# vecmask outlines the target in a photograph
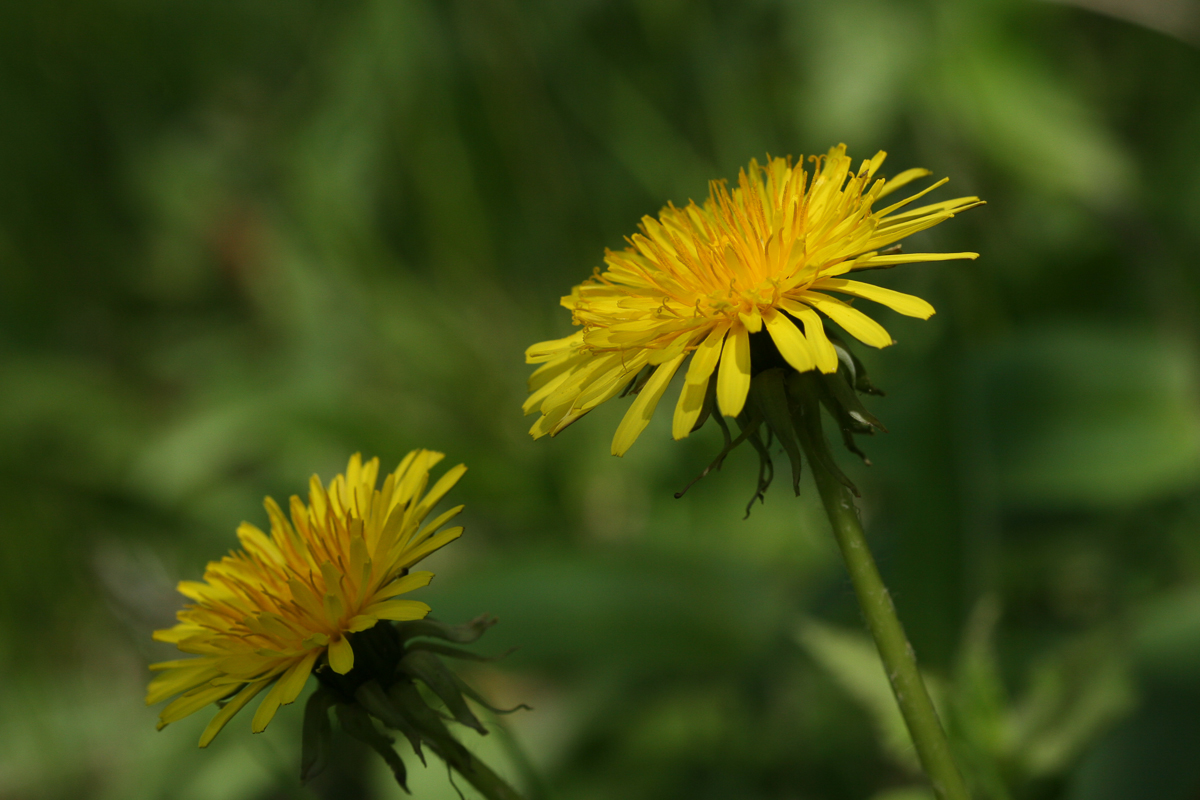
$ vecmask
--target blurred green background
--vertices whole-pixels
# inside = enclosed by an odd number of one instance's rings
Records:
[[[439,580],[421,594],[447,622],[491,611],[502,618],[480,649],[521,648],[500,665],[466,673],[497,702],[533,704],[475,745],[537,799],[920,798],[919,780],[811,485],[797,501],[781,479],[745,522],[757,461],[747,448],[677,501],[672,496],[719,448],[715,427],[673,444],[665,410],[624,460],[607,454],[624,402],[611,403],[551,442],[526,436],[523,348],[571,330],[557,299],[667,201],[684,202],[764,153],[808,155],[845,141],[858,159],[886,148],[890,173],[918,164],[952,179],[935,199],[978,193],[990,203],[911,240],[909,249],[978,250],[979,261],[906,266],[877,280],[929,298],[940,312],[925,324],[879,311],[899,345],[861,354],[888,396],[868,401],[892,432],[864,443],[875,466],[842,461],[863,490],[865,523],[916,648],[931,677],[978,799],[1200,797],[1200,207],[1200,10],[1186,0],[1090,0],[1100,9],[1017,0],[781,2],[402,0],[0,3],[0,798],[398,798],[383,765],[349,748],[339,769],[311,788],[297,785],[299,706],[286,708],[262,737],[239,716],[206,752],[194,747],[206,713],[158,732],[142,701],[147,663],[170,655],[148,637],[180,604],[172,586],[233,546],[238,521],[266,522],[260,499],[300,492],[313,471],[329,479],[355,450],[393,465],[410,447],[438,448],[471,468],[453,496],[467,505],[467,536],[430,560]],[[457,798],[440,767],[422,771],[409,756],[417,798]]]

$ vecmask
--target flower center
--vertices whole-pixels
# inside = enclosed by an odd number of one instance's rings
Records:
[[[753,288],[748,289],[732,284],[726,289],[714,291],[696,301],[696,307],[703,316],[712,317],[735,317],[740,314],[749,314],[755,311],[762,312],[769,308],[775,307],[779,301],[781,292],[778,282],[769,278]]]

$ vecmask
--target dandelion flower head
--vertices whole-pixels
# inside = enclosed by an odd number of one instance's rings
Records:
[[[148,686],[148,705],[179,694],[160,714],[159,729],[213,703],[225,701],[199,739],[204,748],[231,718],[268,686],[250,725],[255,733],[264,730],[280,706],[295,701],[315,666],[346,675],[354,666],[356,656],[348,635],[368,629],[381,621],[422,619],[431,608],[425,603],[400,597],[429,583],[434,573],[409,571],[414,564],[461,535],[462,527],[441,528],[463,509],[458,505],[424,525],[425,517],[466,471],[462,464],[449,470],[426,492],[432,467],[443,458],[443,454],[421,449],[409,453],[378,489],[379,460],[364,462],[356,453],[345,471],[324,486],[315,474],[311,479],[308,505],[295,495],[290,499],[290,521],[270,496],[264,501],[270,520],[270,536],[247,522],[236,531],[243,548],[207,565],[203,581],[181,581],[177,590],[192,601],[178,615],[178,625],[154,633],[154,639],[171,643],[195,657],[154,664],[150,669],[162,672]]]
[[[881,151],[854,171],[843,144],[811,160],[812,174],[790,159],[769,158],[763,166],[752,160],[731,191],[723,181],[713,181],[705,204],[669,205],[655,218],[646,216],[624,250],[605,252],[605,268],[561,298],[580,330],[565,338],[532,345],[526,352],[527,363],[541,363],[530,379],[525,412],[542,414],[530,431],[535,438],[558,433],[592,409],[623,392],[640,375],[637,394],[612,439],[612,454],[623,455],[645,428],[673,376],[690,356],[671,426],[674,439],[685,438],[700,419],[714,375],[716,407],[723,416],[737,416],[745,405],[752,378],[752,341],[771,344],[785,362],[797,371],[836,372],[839,357],[824,327],[828,319],[865,344],[881,348],[894,342],[880,324],[837,294],[874,301],[909,316],[927,319],[935,310],[924,299],[846,277],[849,273],[913,262],[976,258],[976,253],[902,253],[884,249],[982,202],[976,197],[964,197],[908,209],[910,203],[945,183],[944,179],[905,199],[875,210],[880,200],[931,172],[910,168],[889,180],[876,176],[886,156]]]

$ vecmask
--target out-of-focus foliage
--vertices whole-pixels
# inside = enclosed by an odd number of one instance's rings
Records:
[[[887,148],[891,171],[922,165],[990,203],[926,234],[922,248],[980,251],[979,261],[906,267],[878,280],[931,299],[940,312],[931,321],[884,320],[901,343],[884,353],[861,353],[887,397],[869,401],[892,432],[866,443],[875,466],[851,465],[881,565],[981,798],[1188,798],[1200,790],[1200,326],[1200,55],[1170,14],[1131,13],[1168,33],[1070,6],[1012,0],[784,2],[419,0],[0,3],[0,417],[0,798],[394,797],[385,768],[349,747],[323,784],[298,786],[299,707],[288,708],[260,738],[238,719],[207,752],[195,749],[202,718],[154,733],[155,711],[140,706],[147,662],[170,655],[148,640],[179,606],[172,587],[233,545],[237,521],[266,522],[259,500],[301,491],[310,472],[331,476],[354,450],[393,460],[414,446],[437,448],[466,463],[467,536],[430,566],[440,575],[424,596],[447,622],[498,613],[492,646],[522,649],[470,678],[499,703],[531,703],[480,746],[538,798],[919,798],[921,794],[811,487],[798,501],[779,484],[743,523],[757,459],[742,452],[676,502],[672,496],[719,448],[715,428],[673,444],[663,413],[624,460],[607,455],[620,404],[612,402],[553,441],[531,442],[521,415],[524,346],[570,330],[556,300],[666,201],[685,202],[756,155],[815,153],[844,140],[859,158]],[[442,771],[413,775],[415,797],[455,798]]]

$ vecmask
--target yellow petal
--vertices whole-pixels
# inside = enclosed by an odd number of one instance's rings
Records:
[[[572,350],[550,361],[544,363],[531,374],[528,380],[528,389],[532,392],[542,388],[545,384],[562,376],[583,361],[590,357],[590,353],[582,350]]]
[[[294,576],[287,580],[293,600],[298,604],[311,616],[317,619],[321,618],[325,612],[323,603],[317,597],[309,586]]]
[[[539,386],[531,389],[531,393],[522,404],[523,412],[527,415],[533,413],[541,408],[543,402],[561,387],[571,376],[571,369],[567,368],[561,371]]]
[[[722,325],[713,329],[693,353],[685,378],[685,384],[675,408],[672,427],[672,437],[677,440],[687,437],[699,416],[707,391],[710,377],[719,360],[722,344],[728,329],[728,325]]]
[[[361,601],[371,574],[373,563],[368,551],[368,546],[365,537],[356,537],[351,540],[350,547],[350,562],[348,574],[352,581],[357,580],[359,589],[352,594],[352,602],[356,603]],[[372,540],[377,541],[378,524],[376,523],[368,533],[373,535]]]
[[[200,662],[200,659],[194,658],[186,658],[154,663],[150,664],[147,668],[152,671],[159,671],[193,666]]]
[[[954,253],[919,253],[884,255],[877,255],[852,262],[850,270],[856,270],[910,263],[956,260],[962,259],[971,260],[978,258],[978,253],[968,252],[958,252]]]
[[[201,601],[208,595],[212,593],[214,588],[207,583],[196,581],[181,581],[176,585],[176,590],[181,594],[190,599],[197,601]]]
[[[686,356],[684,352],[673,359],[657,367],[635,399],[619,425],[613,439],[611,451],[613,455],[623,456],[647,425],[658,403],[671,379]]]
[[[568,336],[560,339],[541,342],[530,346],[526,351],[526,363],[538,363],[548,361],[574,346],[577,346],[583,342],[583,331],[578,331]]]
[[[181,696],[166,706],[160,714],[159,721],[157,726],[160,730],[168,724],[177,721],[226,696],[233,690],[227,685],[206,685],[192,690]]]
[[[438,549],[461,536],[463,529],[460,525],[440,532],[414,548],[405,552],[404,557],[395,563],[395,569],[403,569],[411,566]]]
[[[906,237],[934,226],[948,219],[952,218],[953,214],[944,213],[942,214],[935,214],[901,222],[897,224],[877,227],[871,237],[861,246],[863,251],[875,250],[899,241]]]
[[[428,585],[435,574],[429,571],[417,571],[401,577],[384,586],[372,596],[372,602],[378,602]]]
[[[927,319],[935,313],[934,307],[922,298],[871,284],[852,280],[831,278],[816,282],[811,288],[838,292],[880,303],[902,314],[923,319]]]
[[[842,327],[851,335],[868,345],[881,348],[891,345],[893,341],[889,334],[879,323],[840,300],[827,295],[806,291],[800,295],[800,299],[816,308]]]
[[[199,747],[206,748],[233,716],[252,700],[270,681],[264,680],[245,685],[243,689],[226,703],[211,720],[199,739]]]
[[[620,356],[610,369],[590,382],[590,386],[581,392],[570,404],[572,415],[577,412],[585,412],[618,395],[636,378],[637,373],[650,362],[650,352],[640,351],[631,357],[622,359]],[[677,346],[672,358],[684,351],[682,346]],[[656,360],[654,365],[661,364],[670,358]],[[678,341],[686,344],[686,338],[682,337]],[[656,356],[665,351],[653,351]],[[570,424],[574,419],[568,419],[565,424]]]
[[[585,362],[569,373],[566,380],[558,384],[556,389],[543,401],[542,410],[547,412],[559,407],[570,406],[577,397],[588,389],[598,380],[604,383],[610,382],[613,376],[629,373],[631,378],[633,371],[626,368],[631,367],[619,352],[596,357]]]
[[[883,197],[910,183],[915,180],[932,174],[930,170],[921,168],[912,168],[902,172],[886,182],[878,197]]]
[[[322,562],[319,567],[325,582],[325,592],[322,598],[324,608],[330,622],[335,622],[342,617],[345,611],[343,600],[342,577],[336,566],[329,562]]]
[[[733,325],[725,341],[720,361],[716,395],[720,412],[725,416],[736,416],[742,411],[750,386],[751,374],[749,334],[740,322]]]
[[[385,620],[404,621],[422,619],[432,610],[428,604],[418,601],[403,599],[401,600],[390,600],[374,604],[364,610],[364,614]]]
[[[761,329],[763,321],[757,307],[751,309],[750,313],[739,313],[738,317],[746,328],[749,333],[758,333]]]
[[[302,659],[291,665],[272,687],[257,709],[251,724],[252,733],[260,733],[265,729],[281,705],[289,704],[294,701],[301,691],[321,650],[314,650],[305,654]]]
[[[780,303],[780,307],[803,323],[805,335],[814,352],[817,368],[825,374],[836,372],[839,362],[837,354],[824,329],[823,324],[818,314],[810,307],[783,297]]]
[[[256,616],[246,617],[245,624],[253,629],[259,629],[267,635],[286,640],[295,638],[299,635],[303,635],[304,628],[297,628],[289,625],[283,617],[269,613],[262,613]]]
[[[185,640],[198,635],[204,635],[211,632],[206,629],[195,624],[181,623],[169,629],[156,630],[152,634],[152,639],[157,641],[177,644]]]
[[[265,562],[282,565],[284,561],[283,557],[278,548],[258,527],[246,522],[242,522],[237,531],[237,537],[246,551],[255,555]]]
[[[445,495],[457,482],[468,469],[464,464],[458,464],[445,472],[421,500],[414,512],[414,518],[422,521],[428,513]]]
[[[654,350],[647,354],[647,364],[654,366],[660,365],[674,359],[685,351],[693,342],[696,331],[679,332],[668,347],[658,350]]]
[[[815,353],[805,337],[788,316],[772,308],[764,317],[767,329],[779,352],[790,365],[799,372],[805,372],[816,368]]]
[[[285,705],[293,703],[302,690],[312,670],[314,664],[321,653],[320,649],[314,649],[305,654],[301,660],[288,669],[280,679],[277,685],[281,687],[280,704]]]
[[[898,213],[890,213],[880,221],[878,233],[920,217],[939,216],[949,218],[956,214],[985,203],[975,196],[968,196],[935,203]]]
[[[889,216],[899,209],[933,191],[948,182],[949,178],[943,178],[915,194],[905,199],[883,209],[875,212],[876,216],[881,218]],[[889,188],[885,184],[885,189],[884,194],[894,191],[899,185]],[[914,175],[912,179],[916,179],[923,176],[918,175]],[[905,172],[911,173],[916,170],[909,170]]]
[[[278,693],[280,684],[276,682],[266,696],[260,703],[252,719],[251,727],[252,733],[261,733],[273,718],[279,707]]]
[[[867,178],[873,177],[884,161],[887,155],[885,151],[878,151],[874,157],[868,162]]]
[[[430,470],[445,457],[443,453],[426,450],[421,450],[408,471],[397,483],[395,491],[395,499],[401,503],[417,496],[423,491],[428,483]]]
[[[215,667],[212,659],[205,658],[201,659],[191,659],[194,663],[170,668],[149,683],[146,699],[146,705],[153,705],[173,695],[188,692],[206,684],[211,680],[221,674],[221,670]]]
[[[422,542],[439,529],[448,521],[459,514],[463,510],[465,506],[460,504],[444,512],[434,519],[426,524],[410,541],[415,542]]]
[[[354,652],[349,642],[345,636],[340,636],[330,641],[328,648],[328,660],[331,668],[338,674],[347,674],[354,666]]]
[[[685,383],[679,397],[674,411],[672,423],[672,436],[676,441],[687,437],[699,418],[708,389],[709,382],[707,378],[701,383]]]

